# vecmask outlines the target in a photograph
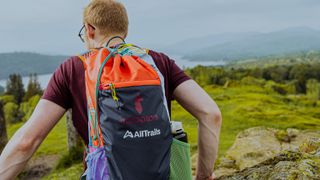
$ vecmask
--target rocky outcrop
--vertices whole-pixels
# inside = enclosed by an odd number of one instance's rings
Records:
[[[224,157],[220,159],[220,163],[215,171],[217,179],[297,179],[320,179],[320,131],[300,131],[295,129],[279,130],[261,127],[248,129],[238,134],[238,135],[233,146],[229,149]]]

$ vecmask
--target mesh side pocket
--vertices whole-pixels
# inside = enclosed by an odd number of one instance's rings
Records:
[[[173,138],[173,141],[171,146],[171,150],[170,169],[170,180],[192,180],[191,160],[190,155],[190,145],[187,143],[178,140]]]

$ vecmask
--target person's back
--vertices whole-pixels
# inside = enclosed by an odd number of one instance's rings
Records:
[[[86,97],[85,90],[85,72],[84,68],[83,63],[78,56],[72,56],[63,63],[57,68],[49,82],[47,87],[42,97],[42,99],[48,100],[57,104],[65,109],[72,109],[73,123],[86,145],[88,144],[87,111]],[[149,54],[154,60],[157,67],[164,76],[165,93],[168,106],[169,113],[171,116],[171,102],[173,98],[173,90],[179,85],[185,81],[191,79],[176,65],[174,61],[164,54],[149,49]]]
[[[87,73],[86,68],[90,69],[90,59],[82,58],[78,56],[74,56],[67,60],[55,71],[43,96],[30,119],[14,136],[9,142],[0,157],[0,179],[10,179],[16,176],[23,168],[27,161],[39,146],[43,140],[65,112],[67,109],[72,108],[74,125],[87,146],[96,148],[99,147],[104,148],[103,144],[96,143],[97,146],[92,146],[91,142],[100,139],[95,136],[90,136],[91,131],[90,122],[91,116],[87,109],[90,103],[88,89],[93,86],[87,86],[89,73]],[[148,162],[152,172],[159,172],[162,174],[150,173],[153,175],[143,177],[142,173],[136,177],[130,177],[130,179],[168,179],[169,168],[168,159],[168,147],[171,142],[169,134],[170,128],[168,125],[170,117],[171,100],[175,99],[187,110],[199,120],[199,138],[198,147],[199,151],[197,171],[197,179],[206,179],[211,177],[213,165],[216,158],[221,121],[221,115],[217,106],[206,93],[171,60],[164,54],[153,51],[147,53],[155,63],[154,68],[159,70],[159,77],[163,75],[163,80],[158,82],[163,84],[161,92],[165,95],[159,102],[165,102],[163,111],[168,111],[168,117],[162,119],[161,123],[153,125],[159,127],[164,134],[160,139],[154,139],[157,141],[162,141],[165,145],[163,150],[150,149],[151,152],[145,151],[135,158],[135,162],[125,162],[127,160],[132,160],[127,155],[128,159],[120,159],[121,153],[127,153],[135,157],[135,155],[120,148],[115,152],[118,158],[109,158],[112,160],[120,160],[124,162],[110,163],[107,164],[113,168],[108,168],[108,173],[120,175],[124,173],[126,164],[130,163],[128,173],[131,174],[135,171],[139,171],[139,173],[148,172],[147,166],[140,166],[144,169],[139,169],[139,160],[146,161],[142,154],[155,156],[160,154],[162,159],[157,162]],[[115,47],[122,43],[128,33],[128,19],[126,11],[123,5],[113,0],[94,0],[85,8],[83,17],[84,25],[82,29],[85,33],[80,32],[79,36],[85,43],[87,49],[97,49],[98,51],[104,48],[108,50],[107,54]],[[102,133],[113,133],[112,137],[116,137],[117,131],[104,130],[104,128],[109,128],[110,124],[102,125]],[[106,142],[111,142],[106,138],[109,136],[105,136],[99,140]],[[142,107],[135,105],[135,109],[139,114]],[[118,137],[131,137],[130,133],[123,136],[122,134]],[[140,145],[147,147],[147,140]],[[121,163],[121,168],[113,166],[118,163]],[[119,179],[118,176],[111,176],[111,179]],[[126,147],[125,142],[118,147]],[[151,132],[155,136],[159,134],[158,132]],[[149,96],[151,103],[154,97]],[[130,130],[125,130],[124,133],[131,132]],[[158,90],[150,90],[155,93]],[[137,100],[139,105],[141,98]],[[158,169],[154,168],[161,164]],[[137,167],[134,167],[135,163],[137,163]],[[95,65],[91,68],[97,68]],[[119,130],[124,127],[118,127]],[[121,141],[112,141],[116,143]],[[134,147],[134,143],[133,145],[127,147]],[[124,172],[116,172],[120,170]]]

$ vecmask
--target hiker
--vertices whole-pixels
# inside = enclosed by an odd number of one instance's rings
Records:
[[[169,170],[170,146],[173,141],[170,127],[171,101],[175,100],[198,120],[198,160],[196,170],[196,179],[214,179],[213,166],[217,157],[220,129],[222,120],[220,111],[217,105],[203,89],[177,66],[174,61],[164,54],[125,43],[128,32],[128,18],[125,7],[120,3],[114,0],[94,0],[84,9],[83,18],[83,26],[79,34],[89,52],[69,58],[56,69],[42,97],[29,120],[17,131],[7,144],[0,157],[0,180],[14,179],[23,169],[36,150],[67,110],[71,108],[74,126],[88,148],[87,163],[87,170],[83,177],[89,179],[100,179],[95,177],[99,177],[114,179],[169,179]],[[102,155],[98,157],[93,154]]]

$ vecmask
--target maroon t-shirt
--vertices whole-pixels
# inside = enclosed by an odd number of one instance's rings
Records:
[[[86,144],[88,143],[88,130],[87,107],[86,101],[85,80],[85,74],[83,64],[81,60],[76,56],[70,58],[60,65],[53,74],[43,95],[42,98],[48,100],[57,104],[66,109],[72,108],[72,113],[73,123],[76,129]],[[171,117],[171,100],[173,100],[172,94],[175,88],[180,84],[185,81],[190,79],[175,63],[173,60],[169,59],[169,57],[162,53],[158,53],[154,51],[149,51],[149,55],[154,59],[156,65],[164,77],[165,83],[165,92],[167,100],[170,115]]]

